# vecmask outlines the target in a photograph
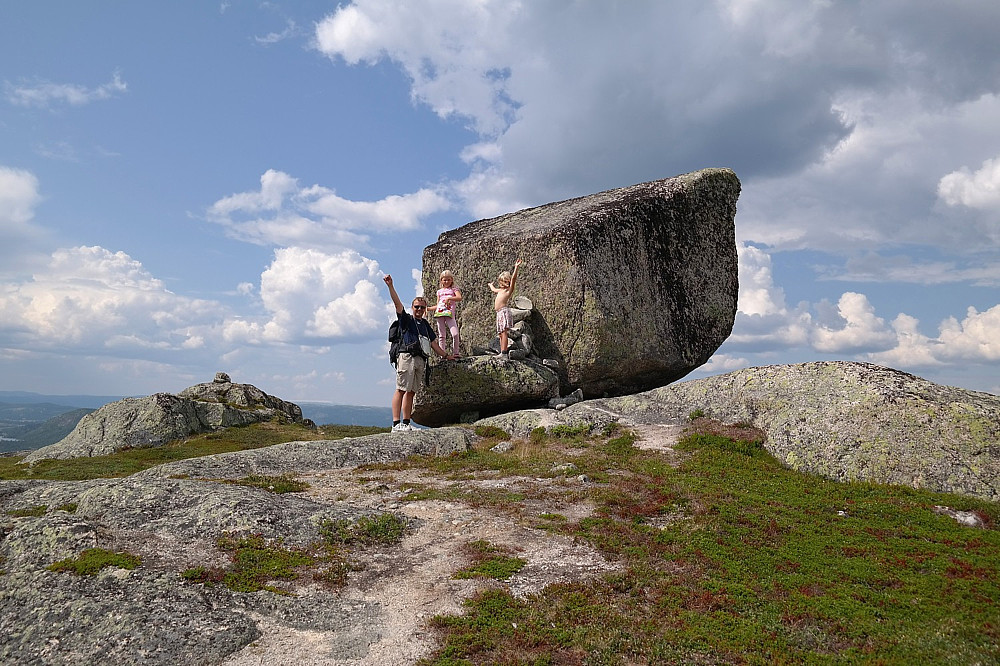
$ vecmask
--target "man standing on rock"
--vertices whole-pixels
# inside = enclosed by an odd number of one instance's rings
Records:
[[[439,345],[431,326],[424,318],[428,302],[422,297],[415,297],[411,304],[412,316],[407,313],[394,287],[391,275],[387,274],[383,279],[387,285],[397,314],[397,319],[403,342],[397,358],[396,375],[396,388],[392,400],[393,424],[392,430],[397,433],[413,430],[410,421],[415,393],[426,375],[428,357],[431,350],[443,358],[447,358],[447,354]]]

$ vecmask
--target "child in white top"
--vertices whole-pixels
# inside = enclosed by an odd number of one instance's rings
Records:
[[[508,331],[513,326],[512,314],[508,304],[515,289],[519,266],[523,263],[519,259],[515,262],[513,273],[505,271],[498,276],[499,288],[491,282],[488,287],[496,294],[495,300],[496,326],[498,335],[500,339],[501,359],[507,359],[509,342],[508,337]]]

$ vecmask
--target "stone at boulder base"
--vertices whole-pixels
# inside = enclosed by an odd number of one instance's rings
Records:
[[[466,421],[512,409],[541,404],[558,395],[559,379],[553,370],[539,363],[504,361],[497,356],[477,356],[454,361],[439,362],[431,368],[431,384],[416,393],[412,417],[418,424],[433,427]]]
[[[444,234],[423,252],[424,293],[434,293],[433,280],[445,269],[453,270],[464,299],[458,317],[466,353],[475,346],[485,347],[495,334],[494,297],[487,284],[522,258],[516,291],[530,294],[533,307],[530,318],[533,350],[540,358],[559,360],[560,396],[581,388],[586,396],[623,395],[662,386],[680,378],[707,361],[729,335],[735,319],[738,286],[734,220],[741,183],[730,169],[708,169],[676,177],[621,188],[470,223]]]

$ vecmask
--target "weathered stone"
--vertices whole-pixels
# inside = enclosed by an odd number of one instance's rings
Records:
[[[468,450],[474,435],[465,428],[439,428],[434,430],[419,430],[403,433],[389,433],[339,440],[296,441],[257,449],[188,459],[160,465],[136,474],[132,478],[165,478],[177,476],[216,479],[230,479],[253,475],[279,475],[289,473],[305,473],[370,464],[385,463],[415,455],[443,456]]]
[[[431,384],[417,392],[414,402],[412,419],[421,425],[432,426],[463,422],[463,415],[475,413],[475,418],[542,403],[557,395],[559,386],[558,376],[549,368],[539,363],[502,359],[497,356],[480,356],[438,363],[432,367]]]
[[[533,351],[541,358],[560,359],[560,394],[581,388],[588,397],[627,394],[671,383],[705,362],[730,334],[735,317],[738,286],[734,218],[741,183],[729,169],[709,169],[677,177],[604,192],[471,223],[441,235],[438,241],[424,250],[425,293],[434,291],[430,281],[446,268],[454,272],[463,292],[463,306],[459,316],[465,350],[486,346],[495,334],[493,296],[487,285],[519,258],[523,259],[516,289],[530,295]]]
[[[581,389],[578,389],[567,396],[553,398],[549,400],[548,405],[550,408],[557,409],[562,409],[583,400],[583,394]]]
[[[128,398],[106,405],[82,418],[73,431],[61,441],[36,450],[24,458],[27,463],[49,458],[66,458],[104,455],[128,448],[142,448],[160,446],[172,440],[231,426],[239,426],[276,419],[286,422],[302,423],[301,407],[267,394],[252,385],[214,381],[189,387],[179,394],[159,393],[141,398]]]
[[[336,440],[299,442],[181,461],[125,478],[82,481],[0,481],[0,659],[3,664],[217,664],[261,636],[260,622],[296,630],[332,632],[337,639],[323,648],[332,661],[361,659],[381,637],[385,620],[380,602],[313,589],[313,593],[285,596],[268,592],[234,593],[223,585],[207,586],[185,582],[179,572],[191,566],[224,567],[228,563],[214,543],[222,534],[254,534],[291,548],[319,543],[324,519],[354,521],[383,511],[298,493],[277,494],[257,488],[223,482],[254,474],[281,475],[399,460],[411,455],[446,455],[467,449],[474,436],[467,428],[445,428]],[[142,563],[135,571],[110,567],[91,577],[45,570],[48,565],[95,547],[138,555]],[[17,517],[9,512],[39,506],[42,514]]]
[[[532,410],[494,417],[480,423],[500,427],[518,438],[539,425],[592,423],[600,425],[614,418],[625,424],[685,423],[696,409],[724,422],[748,422],[767,433],[765,448],[792,468],[841,481],[864,481],[959,493],[996,501],[1000,500],[1000,396],[936,384],[910,374],[872,364],[848,362],[817,362],[800,364],[753,367],[718,376],[684,382],[634,395],[580,402],[561,411]]]

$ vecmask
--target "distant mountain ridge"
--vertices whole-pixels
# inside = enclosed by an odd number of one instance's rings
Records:
[[[70,409],[77,408],[88,408],[95,409],[107,404],[121,399],[128,396],[69,395],[53,395],[22,391],[0,391],[0,403],[21,404],[28,404],[47,403],[66,406]]]
[[[392,413],[390,407],[382,407],[332,404],[309,402],[297,402],[302,409],[304,418],[308,418],[319,425],[331,424],[369,426],[390,426],[392,422]]]

